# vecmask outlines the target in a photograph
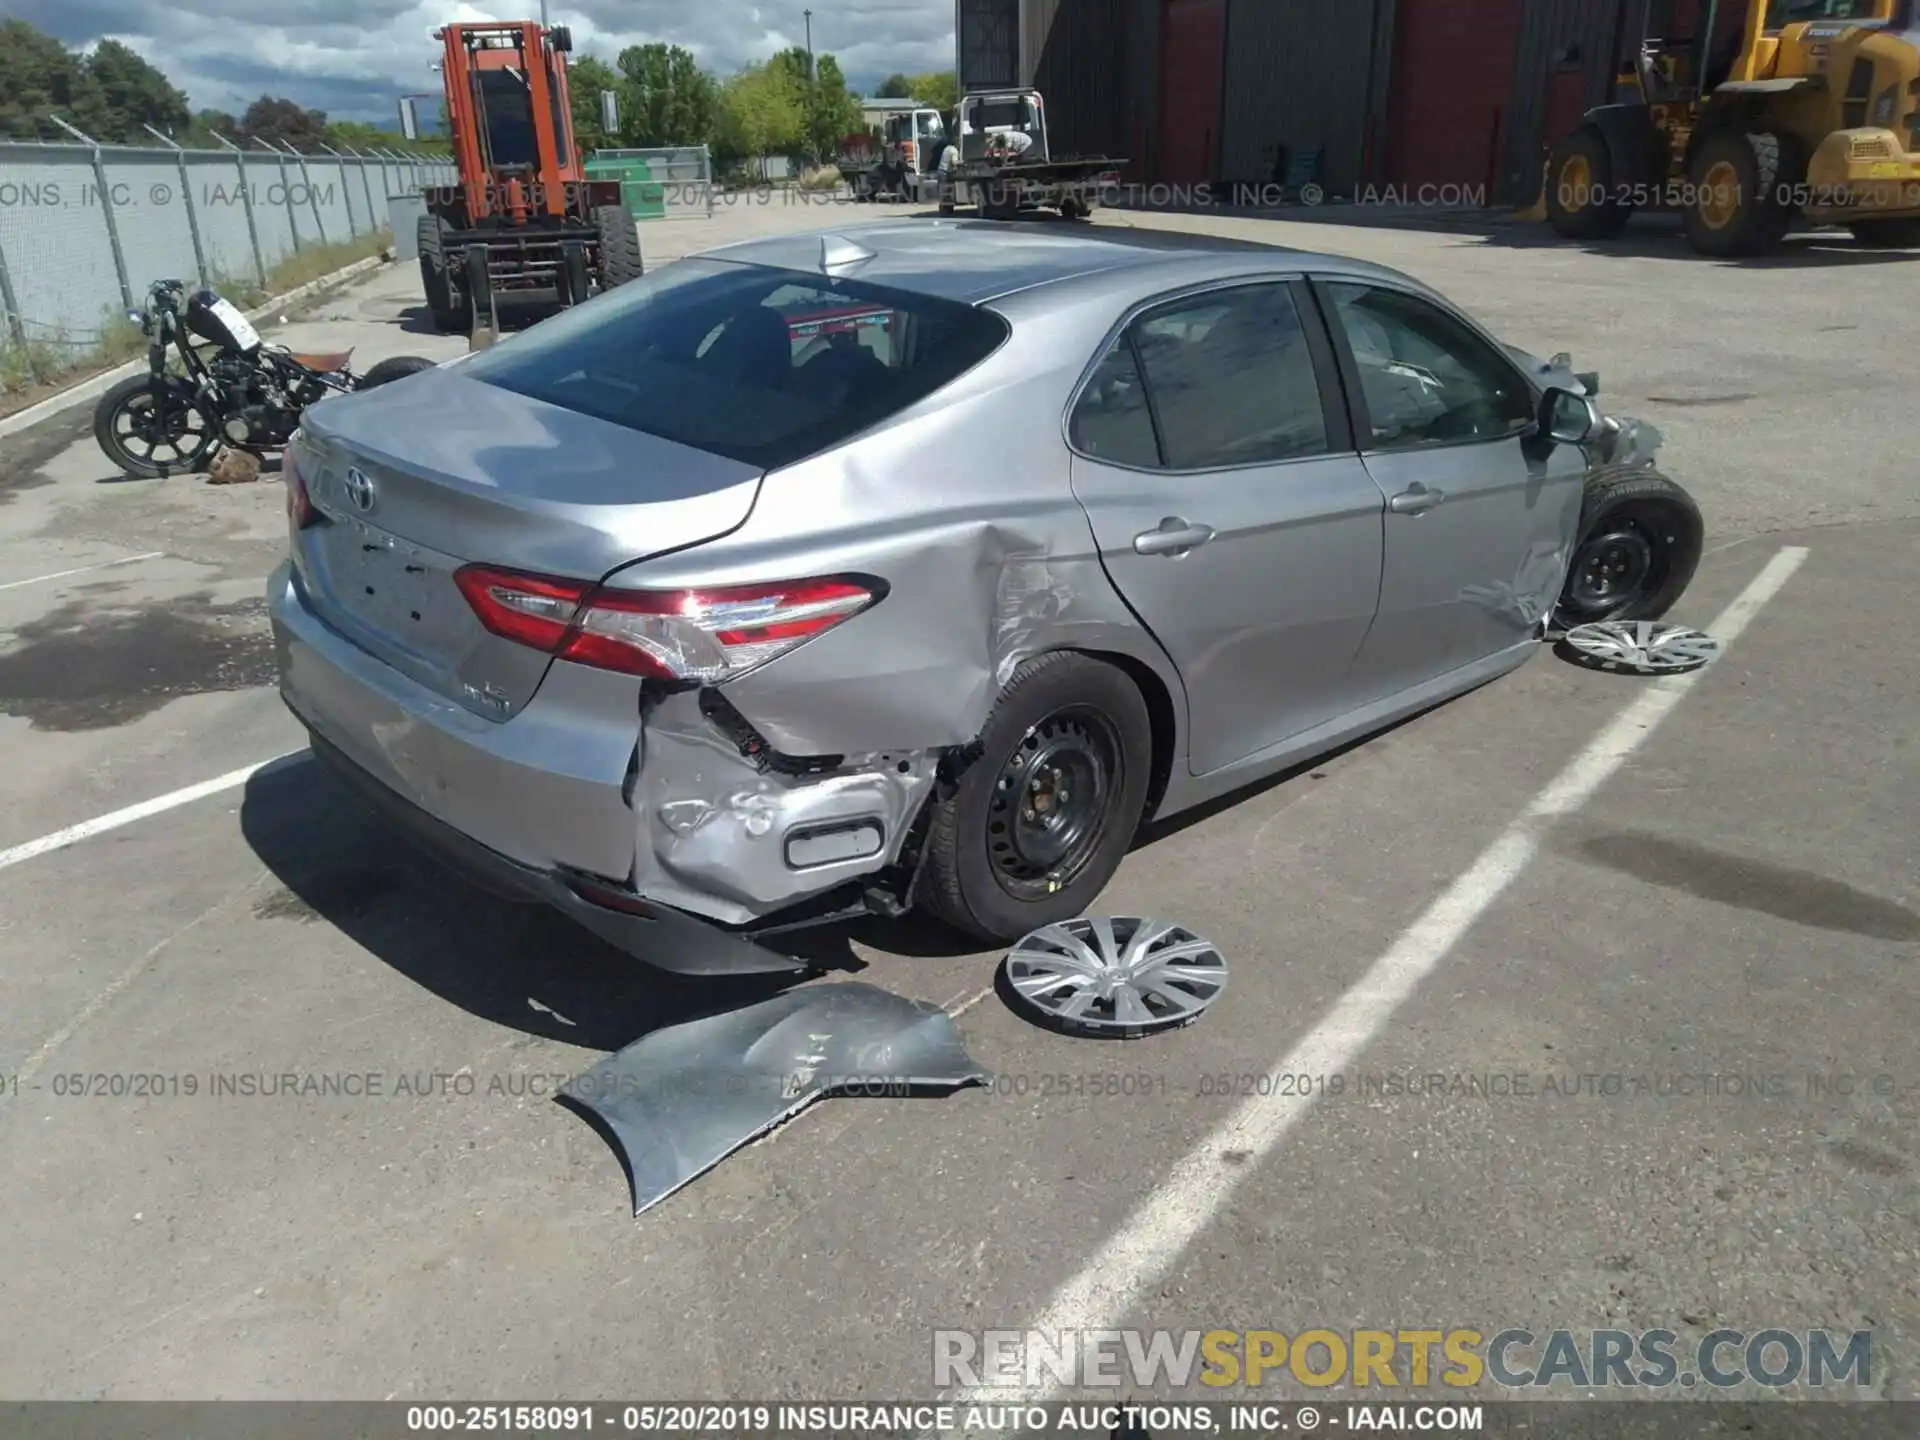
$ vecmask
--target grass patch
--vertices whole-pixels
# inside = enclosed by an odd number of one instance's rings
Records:
[[[263,303],[267,299],[318,280],[333,272],[364,259],[380,254],[392,246],[391,231],[381,229],[368,235],[322,245],[309,245],[284,258],[270,269],[266,293],[252,303]]]

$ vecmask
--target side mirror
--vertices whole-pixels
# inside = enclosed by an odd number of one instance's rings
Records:
[[[415,101],[409,97],[398,100],[400,126],[404,138],[411,142],[418,141],[420,134]]]
[[[1541,398],[1537,433],[1558,444],[1579,445],[1587,443],[1602,428],[1603,418],[1592,398],[1557,388],[1549,388]]]
[[[552,50],[564,54],[572,52],[573,46],[570,27],[562,25],[552,27],[549,32],[549,40]]]
[[[600,106],[601,128],[610,139],[618,135],[620,127],[618,94],[613,90],[607,89],[600,92]]]

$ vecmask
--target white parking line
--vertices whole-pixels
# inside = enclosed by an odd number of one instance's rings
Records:
[[[297,751],[233,771],[221,776],[77,824],[0,852],[0,870],[163,812],[239,786],[269,767],[305,757],[308,751]]]
[[[0,590],[6,590],[70,577],[103,569],[126,565],[163,557],[166,552],[150,552],[10,582],[0,583]]]
[[[1656,680],[1546,786],[1464,875],[1459,876],[1272,1069],[1273,1076],[1337,1072],[1352,1065],[1400,1007],[1533,860],[1549,822],[1579,808],[1642,745],[1704,673],[1700,671]],[[1313,1098],[1277,1086],[1248,1100],[1182,1159],[1113,1236],[1060,1288],[1027,1328],[1048,1335],[1117,1328],[1229,1202],[1234,1190],[1306,1115]],[[1808,552],[1798,547],[1782,549],[1707,630],[1729,644],[1799,568]],[[977,1401],[1046,1402],[1060,1391],[1014,1387],[963,1389],[948,1402],[961,1406]]]

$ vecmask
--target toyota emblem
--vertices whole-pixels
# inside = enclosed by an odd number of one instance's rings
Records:
[[[364,514],[374,510],[376,498],[375,487],[370,477],[356,467],[349,467],[344,476],[343,487],[348,500],[356,510]]]

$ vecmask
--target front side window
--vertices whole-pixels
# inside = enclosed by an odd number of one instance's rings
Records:
[[[991,354],[1009,333],[1005,320],[977,307],[884,287],[761,266],[685,259],[621,285],[591,305],[568,309],[464,364],[463,373],[474,379],[682,444],[770,469],[796,461],[853,437],[942,388]]]
[[[1383,450],[1509,437],[1533,423],[1534,402],[1531,390],[1518,370],[1460,321],[1427,302],[1399,291],[1339,282],[1326,287],[1356,363],[1370,423],[1372,445]]]

